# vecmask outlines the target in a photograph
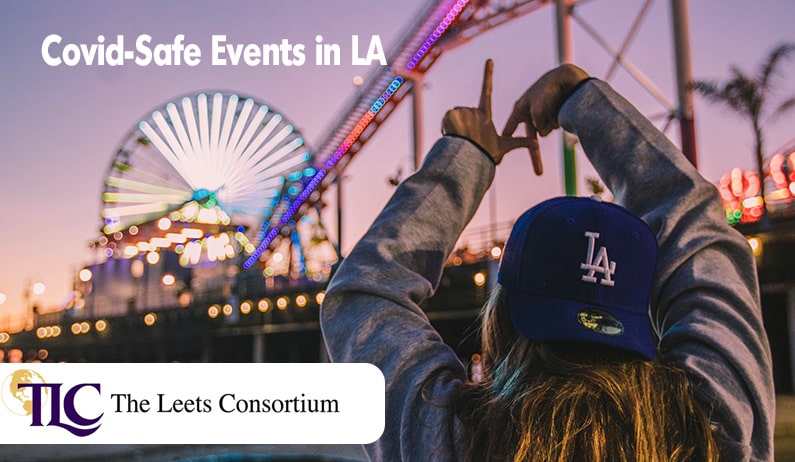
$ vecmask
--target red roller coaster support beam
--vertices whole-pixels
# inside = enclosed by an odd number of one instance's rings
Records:
[[[689,35],[689,27],[687,9],[687,0],[671,0],[672,16],[678,95],[680,131],[681,135],[681,149],[686,158],[697,168],[697,159],[695,133],[693,100],[691,84],[692,80],[692,72],[690,60]]]

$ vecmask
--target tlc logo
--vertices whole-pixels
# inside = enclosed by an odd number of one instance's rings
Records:
[[[75,403],[76,394],[85,388],[87,391],[94,390],[100,395],[100,383],[83,383],[62,390],[63,383],[30,383],[17,383],[17,388],[21,390],[30,389],[31,404],[30,408],[32,418],[31,427],[47,427],[51,426],[60,427],[76,436],[87,436],[98,430],[101,424],[97,423],[105,413],[93,418],[84,416],[78,412]],[[42,422],[42,411],[44,407],[45,395],[50,394],[50,421],[45,426]],[[64,421],[62,421],[61,412],[62,407]]]

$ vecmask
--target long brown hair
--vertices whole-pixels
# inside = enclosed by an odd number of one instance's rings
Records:
[[[498,285],[485,307],[482,322],[482,338],[484,382],[465,384],[454,401],[469,434],[469,459],[473,461],[700,461],[717,461],[717,451],[707,415],[696,402],[685,372],[660,360],[647,361],[622,351],[569,342],[539,342],[519,337],[512,325],[502,289]]]

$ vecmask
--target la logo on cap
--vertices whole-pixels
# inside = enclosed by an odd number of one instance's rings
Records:
[[[513,324],[519,336],[540,341],[582,341],[623,349],[649,359],[656,357],[656,342],[648,316],[650,294],[657,261],[657,244],[654,233],[645,222],[619,205],[581,197],[559,197],[542,202],[522,214],[514,225],[503,252],[498,281],[504,291]]]
[[[600,284],[613,287],[616,282],[612,280],[612,276],[615,272],[616,268],[616,262],[609,260],[606,247],[602,245],[596,254],[596,261],[594,261],[594,252],[595,242],[599,237],[601,233],[595,232],[587,231],[583,234],[588,238],[588,245],[586,257],[586,261],[580,264],[580,268],[589,271],[581,277],[582,281],[593,283],[597,282],[595,275],[598,271],[602,276]]]

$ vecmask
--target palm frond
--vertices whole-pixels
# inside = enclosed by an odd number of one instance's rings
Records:
[[[768,116],[762,125],[766,124],[773,121],[780,116],[792,109],[795,105],[795,97],[791,97],[785,101]]]
[[[709,102],[721,104],[728,107],[745,118],[751,125],[754,132],[758,173],[763,179],[764,175],[763,152],[764,135],[761,126],[795,107],[795,98],[790,98],[777,107],[765,121],[761,122],[762,115],[768,104],[768,99],[772,96],[774,76],[779,72],[781,62],[795,51],[795,43],[782,43],[772,50],[766,62],[762,64],[755,78],[745,74],[736,64],[729,67],[730,77],[723,82],[711,81],[694,81],[689,88],[700,94]],[[762,185],[762,195],[765,196],[765,185],[763,181]]]
[[[754,80],[750,76],[746,75],[744,71],[736,65],[730,65],[729,70],[732,77],[729,81],[740,81],[744,82]]]
[[[696,92],[707,99],[711,100],[720,98],[721,89],[716,81],[699,80],[701,81],[694,81],[690,83],[689,87]]]
[[[768,57],[766,62],[761,67],[758,79],[761,88],[767,89],[769,85],[772,85],[772,78],[776,75],[782,61],[790,56],[795,50],[795,43],[787,42],[779,45],[774,49]]]

